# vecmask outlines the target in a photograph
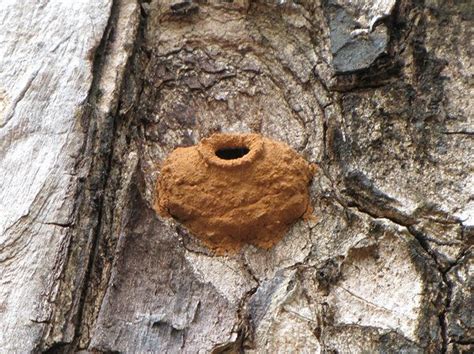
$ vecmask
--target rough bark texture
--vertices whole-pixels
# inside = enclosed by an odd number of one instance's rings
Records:
[[[472,293],[474,203],[472,71],[470,46],[473,8],[470,1],[324,0],[165,0],[148,2],[135,0],[57,1],[0,1],[0,352],[69,352],[77,350],[128,352],[361,352],[472,352],[474,348]],[[256,132],[288,144],[320,168],[310,188],[315,220],[297,222],[276,246],[267,251],[248,245],[235,255],[217,256],[202,245],[177,222],[159,217],[152,209],[160,163],[175,147],[192,145],[215,132]]]

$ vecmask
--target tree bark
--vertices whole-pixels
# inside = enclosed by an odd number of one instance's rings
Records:
[[[472,68],[470,38],[473,11],[470,2],[383,0],[167,0],[25,1],[9,0],[0,2],[0,352],[6,352],[236,352],[470,352],[474,351],[472,249],[474,216]],[[279,244],[267,251],[250,246],[235,254],[216,255],[201,244],[177,221],[162,218],[152,209],[161,161],[176,147],[193,145],[214,132],[256,132],[289,145],[319,167],[310,188],[315,220],[297,222]]]

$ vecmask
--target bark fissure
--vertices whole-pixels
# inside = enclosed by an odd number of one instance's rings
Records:
[[[57,307],[55,316],[56,321],[49,330],[41,346],[42,350],[54,352],[67,352],[76,347],[81,328],[86,292],[91,281],[93,264],[96,258],[101,226],[102,212],[104,205],[104,193],[111,167],[112,149],[115,133],[114,114],[103,115],[95,109],[101,96],[101,84],[108,47],[112,37],[120,9],[117,1],[113,0],[108,21],[103,35],[94,51],[92,71],[93,77],[89,93],[80,116],[86,137],[80,153],[83,160],[79,159],[75,167],[79,170],[88,165],[89,171],[87,179],[81,179],[76,191],[76,199],[75,214],[78,220],[69,225],[61,225],[57,223],[50,223],[58,226],[71,228],[71,236],[67,245],[66,261],[61,271],[62,287],[59,296],[72,296],[74,302],[66,308]],[[66,340],[57,342],[54,338],[61,335]],[[83,266],[79,268],[77,262],[84,262]],[[76,282],[76,276],[80,281],[75,284],[70,282]],[[70,290],[75,291],[69,295]],[[71,330],[67,328],[73,328],[71,337]],[[95,153],[94,157],[89,156]]]
[[[358,205],[357,202],[352,201],[353,205],[357,208],[358,211],[368,215],[372,218],[379,219],[381,218],[389,220],[394,223],[405,228],[414,238],[420,246],[433,261],[436,266],[437,270],[441,276],[444,284],[444,299],[443,308],[439,315],[439,322],[441,330],[441,352],[446,353],[448,349],[448,346],[452,341],[448,334],[447,313],[450,309],[452,294],[452,284],[447,277],[447,273],[455,266],[459,264],[465,253],[469,251],[469,246],[466,246],[456,261],[451,264],[449,268],[444,267],[439,261],[439,259],[427,242],[430,238],[425,236],[422,232],[415,230],[411,221],[403,222],[403,218],[391,218],[386,216],[383,212],[379,214],[368,211]]]
[[[119,181],[112,174],[117,156],[123,132],[119,121],[123,118],[132,107],[122,109],[122,93],[126,84],[126,79],[133,69],[132,65],[141,43],[141,34],[145,25],[145,17],[139,15],[138,24],[132,23],[137,26],[136,38],[131,38],[133,45],[123,64],[122,80],[118,84],[116,96],[105,114],[105,118],[110,120],[111,126],[101,132],[108,138],[104,164],[98,166],[98,170],[105,169],[103,176],[105,180],[100,190],[101,202],[98,209],[94,240],[94,247],[89,260],[87,278],[81,297],[82,301],[76,327],[75,339],[73,344],[74,348],[86,350],[89,344],[92,330],[100,310],[106,292],[109,287],[115,288],[115,284],[110,282],[110,275],[115,262],[113,255],[117,256],[121,243],[122,235],[118,236],[118,240],[109,240],[110,236],[105,229],[112,228],[115,218],[115,203],[117,199],[117,188],[124,187],[119,185],[124,172],[120,166],[119,171]],[[125,12],[125,8],[133,3],[120,0],[113,0],[112,10],[108,25],[110,36],[114,36],[121,12]],[[140,5],[146,1],[138,1],[136,6]],[[101,90],[99,81],[96,89]],[[129,171],[133,176],[135,171]],[[104,251],[104,247],[111,248]],[[103,55],[107,55],[106,49]],[[97,78],[101,80],[101,74]]]

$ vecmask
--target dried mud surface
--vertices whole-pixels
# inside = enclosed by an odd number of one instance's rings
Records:
[[[266,249],[272,247],[283,237],[289,226],[309,211],[310,205],[308,186],[315,168],[285,144],[265,138],[258,134],[215,134],[204,140],[198,145],[174,150],[164,162],[157,186],[157,194],[155,209],[163,216],[170,216],[181,222],[198,238],[207,246],[219,253],[238,251],[244,244],[250,244]],[[233,153],[237,156],[219,157],[219,152],[229,154]]]

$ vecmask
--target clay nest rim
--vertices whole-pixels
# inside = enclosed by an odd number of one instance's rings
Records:
[[[263,150],[263,140],[261,136],[257,134],[238,135],[220,134],[215,134],[210,137],[202,140],[197,148],[202,157],[208,164],[224,168],[233,168],[242,167],[250,164],[259,158]]]

